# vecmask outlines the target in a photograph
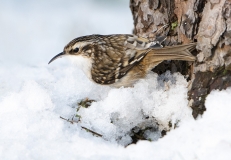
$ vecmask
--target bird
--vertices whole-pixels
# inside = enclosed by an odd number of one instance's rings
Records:
[[[165,60],[172,60],[195,61],[195,57],[190,52],[195,49],[196,43],[192,43],[181,45],[167,46],[163,47],[159,41],[150,41],[149,39],[130,34],[121,34],[101,35],[89,35],[76,38],[71,41],[64,47],[63,51],[55,56],[50,60],[48,64],[49,64],[58,58],[65,56],[73,56],[69,57],[74,60],[78,67],[81,68],[88,78],[94,82],[101,85],[107,85],[115,87],[130,87],[134,85],[139,79],[145,78],[148,73],[160,63]]]

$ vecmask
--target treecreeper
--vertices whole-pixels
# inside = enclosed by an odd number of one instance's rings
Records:
[[[172,60],[195,61],[196,58],[189,52],[195,49],[196,43],[192,43],[181,45],[170,46],[162,47],[159,41],[151,41],[145,38],[134,36],[136,35],[124,34],[115,34],[113,35],[92,35],[79,37],[74,39],[65,46],[63,51],[51,59],[48,64],[56,59],[67,55],[71,57],[76,63],[84,72],[88,78],[98,84],[104,85],[108,85],[116,87],[122,87],[120,86],[128,87],[132,86],[137,80],[144,78],[150,70],[151,70],[164,60]]]

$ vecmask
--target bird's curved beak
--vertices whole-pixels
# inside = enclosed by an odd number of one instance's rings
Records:
[[[48,63],[49,64],[53,61],[57,59],[57,58],[61,58],[64,54],[65,56],[65,52],[62,52],[58,54],[51,59]]]

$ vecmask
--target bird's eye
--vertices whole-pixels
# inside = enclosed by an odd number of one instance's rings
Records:
[[[73,52],[77,53],[79,50],[79,48],[75,48],[74,50],[73,48]]]

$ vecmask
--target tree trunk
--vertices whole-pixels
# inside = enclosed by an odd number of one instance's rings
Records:
[[[130,0],[130,7],[133,15],[134,23],[134,28],[133,33],[139,36],[151,39],[155,39],[156,36],[160,36],[163,34],[167,34],[167,38],[164,43],[165,45],[184,44],[188,43],[192,41],[197,42],[197,50],[193,53],[197,58],[196,62],[190,63],[179,61],[173,61],[169,62],[165,61],[160,64],[153,70],[159,74],[163,73],[167,70],[171,70],[171,72],[180,72],[185,75],[188,75],[189,84],[190,84],[188,93],[189,103],[193,110],[193,114],[194,118],[203,113],[206,109],[204,105],[206,96],[214,89],[225,89],[231,85],[231,0]],[[161,31],[155,32],[167,23],[169,26]]]

